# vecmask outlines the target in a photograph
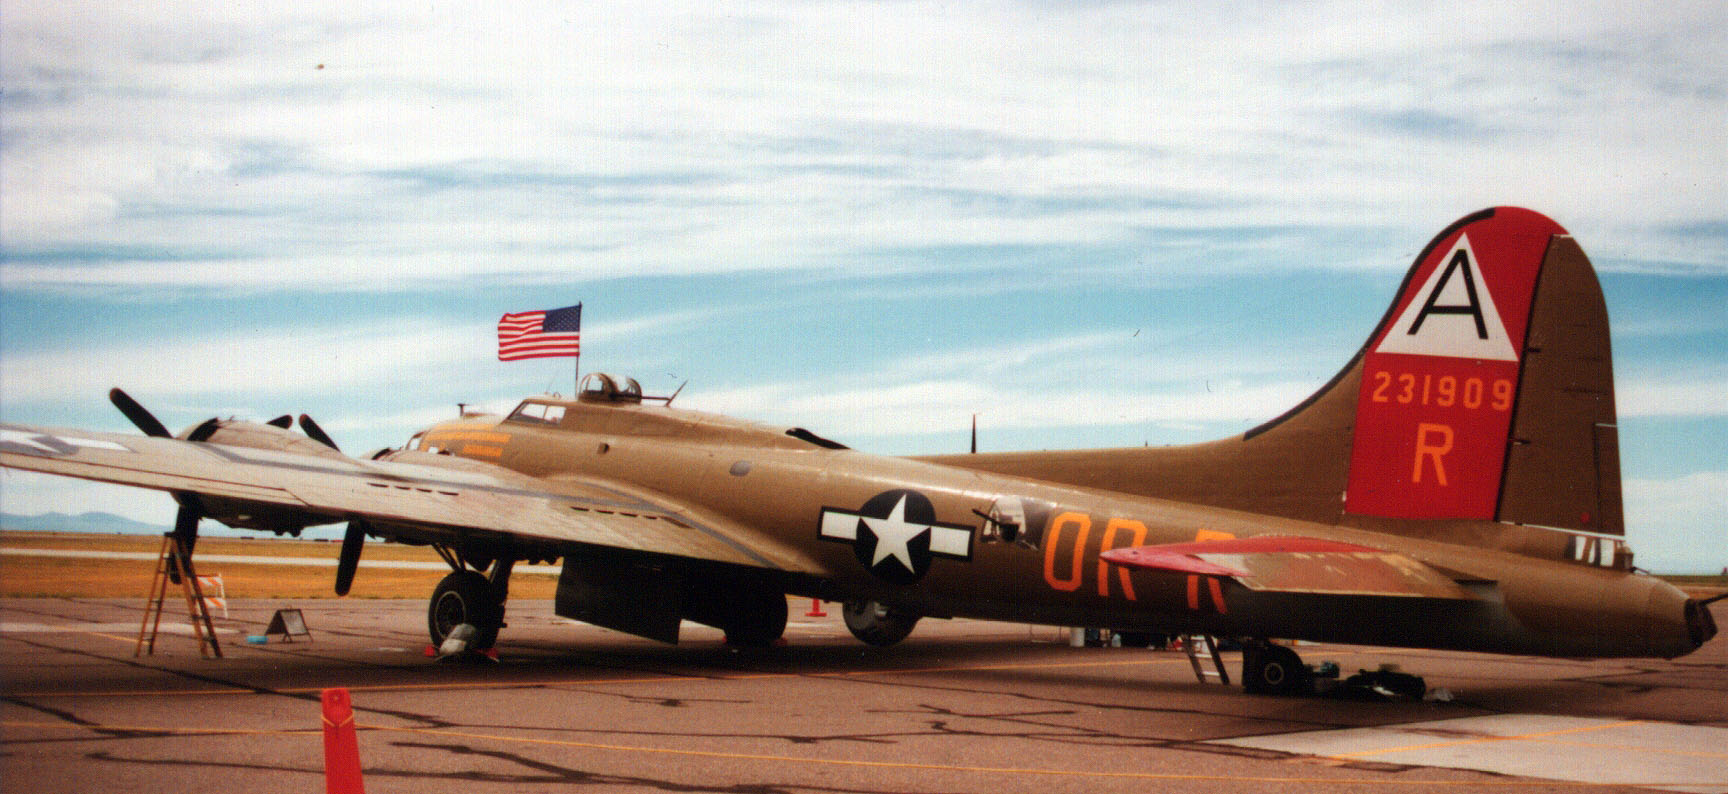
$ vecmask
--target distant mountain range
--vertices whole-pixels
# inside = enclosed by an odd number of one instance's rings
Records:
[[[100,534],[159,535],[173,528],[169,525],[160,525],[138,521],[110,513],[92,511],[76,515],[53,512],[32,516],[27,516],[0,512],[0,529],[16,531],[34,531]],[[268,537],[269,533],[232,529],[210,519],[202,523],[199,534],[206,536],[249,537]],[[310,528],[302,534],[301,538],[341,538],[343,529],[339,526]]]
[[[0,513],[0,529],[24,531],[42,531],[111,534],[159,534],[172,528],[141,522],[110,513],[92,511],[76,515],[54,512],[33,516],[26,516],[8,513]]]

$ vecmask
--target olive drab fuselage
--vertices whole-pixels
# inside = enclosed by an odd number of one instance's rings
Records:
[[[924,461],[878,456],[809,442],[784,430],[700,412],[592,395],[587,399],[532,398],[523,405],[543,414],[549,406],[559,419],[472,417],[435,426],[416,438],[415,445],[498,464],[539,479],[578,474],[631,483],[753,528],[833,575],[787,579],[788,592],[832,600],[877,600],[925,615],[1167,632],[1262,636],[1564,656],[1673,656],[1691,650],[1680,608],[1686,596],[1656,578],[1571,561],[1547,560],[1495,550],[1035,481]],[[1287,596],[1271,600],[1226,578],[1130,569],[1101,561],[1106,549],[1263,535],[1295,535],[1331,538],[1400,553],[1485,585],[1478,600],[1441,604],[1330,593],[1303,596],[1310,609],[1290,610]],[[855,530],[874,521],[884,528],[879,539]]]

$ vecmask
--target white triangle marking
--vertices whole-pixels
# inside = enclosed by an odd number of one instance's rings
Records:
[[[1458,242],[1446,254],[1387,332],[1376,352],[1474,359],[1517,361],[1518,357],[1496,306],[1490,288],[1466,235],[1460,235]],[[1461,256],[1463,260],[1453,267],[1454,260]]]

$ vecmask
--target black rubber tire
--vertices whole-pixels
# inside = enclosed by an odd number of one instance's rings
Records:
[[[434,590],[428,609],[428,626],[433,646],[440,646],[455,627],[465,622],[475,627],[476,633],[469,646],[469,650],[486,650],[493,647],[503,623],[503,604],[487,577],[473,571],[464,570],[452,573],[443,578]]]
[[[1287,647],[1263,642],[1253,642],[1244,647],[1242,683],[1245,691],[1252,693],[1280,695],[1296,694],[1311,688],[1310,673],[1296,652]]]
[[[769,647],[783,636],[788,620],[789,610],[785,594],[768,590],[745,590],[738,593],[740,597],[726,617],[726,624],[723,628],[726,643],[731,646],[754,648]]]
[[[842,617],[850,632],[858,639],[872,646],[881,647],[891,646],[905,639],[915,627],[921,616],[881,607],[876,601],[848,601],[842,605]]]

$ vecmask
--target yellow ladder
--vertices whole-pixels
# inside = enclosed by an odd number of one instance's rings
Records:
[[[176,573],[186,600],[193,633],[198,642],[201,656],[223,658],[215,633],[211,617],[191,561],[191,555],[173,532],[164,534],[156,571],[151,587],[151,597],[147,605],[134,656],[153,653],[168,589]]]

